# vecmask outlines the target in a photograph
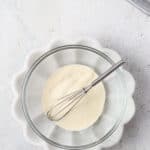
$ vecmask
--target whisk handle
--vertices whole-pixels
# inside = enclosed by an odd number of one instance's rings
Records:
[[[108,76],[117,69],[125,63],[125,61],[121,60],[120,61],[116,63],[113,65],[111,66],[113,67],[111,67],[105,72],[91,83],[91,85],[92,87],[96,85],[101,81]]]

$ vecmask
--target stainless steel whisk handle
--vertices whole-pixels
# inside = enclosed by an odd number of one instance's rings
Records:
[[[89,85],[85,88],[84,89],[85,93],[86,93],[93,87],[103,80],[105,78],[108,76],[117,69],[125,63],[125,61],[121,60],[120,61],[116,63],[105,72],[96,79]]]

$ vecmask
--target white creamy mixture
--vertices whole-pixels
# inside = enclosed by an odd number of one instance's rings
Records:
[[[53,104],[55,104],[57,100],[61,97],[66,95],[76,90],[78,90],[86,86],[92,82],[92,81],[98,77],[98,76],[92,69],[88,67],[83,65],[74,64],[72,65],[67,65],[58,69],[57,71],[50,76],[46,84],[43,94],[42,103],[44,112],[47,113],[47,112]],[[103,85],[102,82],[101,82],[90,90],[82,99],[71,112],[62,119],[56,122],[55,123],[59,126],[67,130],[76,131],[78,131],[87,128],[93,124],[99,118],[102,113],[104,107],[105,99],[105,90]]]

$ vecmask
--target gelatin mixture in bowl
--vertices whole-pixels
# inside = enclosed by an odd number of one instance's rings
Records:
[[[122,68],[118,69],[106,78],[92,89],[85,96],[71,112],[62,119],[58,121],[52,121],[47,117],[46,113],[50,107],[55,101],[57,98],[84,86],[91,82],[94,79],[110,68],[114,63],[112,59],[104,53],[101,49],[99,50],[89,47],[81,45],[67,45],[55,48],[45,53],[35,61],[28,71],[25,78],[23,86],[22,95],[22,100],[23,110],[27,121],[30,126],[36,134],[46,142],[56,147],[67,149],[87,149],[102,143],[111,136],[118,127],[123,117],[124,112],[126,107],[125,83],[122,77]]]

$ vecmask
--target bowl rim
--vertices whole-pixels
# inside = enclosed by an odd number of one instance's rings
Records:
[[[125,113],[127,101],[126,97],[124,95],[123,103],[124,101],[124,106],[122,111],[116,122],[110,130],[101,138],[94,142],[88,144],[76,146],[72,146],[60,144],[48,138],[37,129],[32,120],[28,112],[27,106],[26,103],[26,98],[25,94],[26,92],[26,88],[28,84],[28,82],[32,74],[32,73],[41,62],[49,56],[55,53],[65,50],[74,49],[78,49],[92,52],[98,55],[103,57],[107,62],[111,64],[111,65],[115,63],[111,58],[102,51],[99,50],[101,49],[96,49],[92,47],[78,44],[71,44],[69,45],[65,45],[56,47],[49,50],[36,59],[28,70],[23,81],[21,93],[21,103],[23,112],[26,120],[28,124],[34,132],[37,135],[43,140],[47,143],[52,145],[58,148],[70,150],[79,149],[86,149],[94,147],[102,143],[110,137],[116,130],[119,126],[122,120]],[[126,84],[121,84],[124,86],[124,90],[126,88],[125,85]],[[123,76],[122,78],[123,82],[125,83]],[[121,71],[120,67],[117,71]]]

